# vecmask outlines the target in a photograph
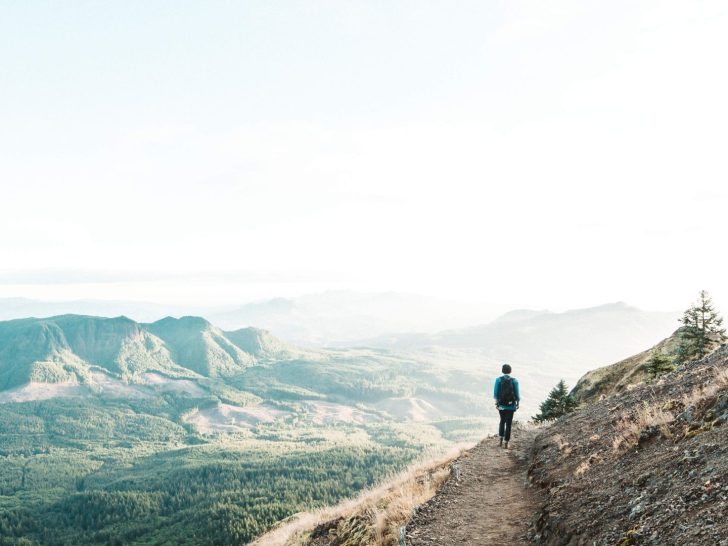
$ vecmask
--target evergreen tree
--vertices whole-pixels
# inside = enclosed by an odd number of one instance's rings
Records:
[[[569,394],[567,386],[563,379],[551,390],[548,397],[540,406],[540,411],[538,415],[534,417],[534,422],[541,422],[553,420],[572,411],[576,408],[577,404],[573,397]]]
[[[714,308],[711,298],[706,291],[702,290],[699,295],[697,302],[685,311],[680,321],[682,325],[679,335],[679,342],[675,354],[675,360],[679,363],[700,359],[708,354],[715,344],[724,342],[726,338],[726,330],[722,327],[723,319]]]
[[[671,358],[661,350],[653,349],[652,353],[649,359],[646,363],[646,368],[649,376],[653,379],[675,370],[675,366]]]

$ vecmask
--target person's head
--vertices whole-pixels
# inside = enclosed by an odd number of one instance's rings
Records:
[[[510,374],[512,370],[511,366],[508,364],[503,364],[502,369],[502,373],[505,374]]]

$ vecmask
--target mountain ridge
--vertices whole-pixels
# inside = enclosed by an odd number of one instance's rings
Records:
[[[294,352],[293,348],[261,329],[248,328],[227,332],[215,327],[203,317],[164,318],[152,323],[140,323],[123,316],[109,318],[68,314],[45,318],[26,318],[0,322],[0,387],[5,390],[33,381],[87,383],[92,368],[100,368],[120,379],[127,380],[148,372],[161,372],[171,377],[191,375],[211,378],[230,376],[258,363],[273,358],[282,358]]]
[[[208,305],[186,304],[168,304],[138,301],[100,300],[43,301],[26,298],[0,298],[0,321],[32,316],[45,318],[65,314],[78,314],[109,317],[125,315],[138,322],[153,322],[168,316],[200,315],[206,317],[218,327],[229,330],[252,326],[275,332],[278,337],[288,342],[305,347],[320,347],[337,340],[350,340],[380,335],[388,331],[416,329],[432,331],[490,320],[508,309],[507,305],[466,303],[401,292],[361,292],[349,290],[333,290],[296,296],[255,300],[244,303],[229,303]]]
[[[399,333],[337,346],[351,346],[372,347],[393,350],[413,350],[431,347],[442,347],[456,349],[478,349],[494,360],[519,365],[533,365],[563,369],[563,375],[571,375],[573,370],[583,370],[573,379],[575,380],[587,369],[619,360],[653,345],[673,329],[680,313],[644,311],[621,301],[593,307],[556,312],[537,310],[518,310],[507,313],[489,323],[461,329],[442,331],[434,334],[416,333]]]

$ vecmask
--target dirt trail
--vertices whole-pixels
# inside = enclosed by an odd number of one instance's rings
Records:
[[[500,448],[496,437],[487,438],[459,459],[459,481],[452,476],[434,498],[422,507],[407,528],[407,546],[499,546],[528,544],[527,533],[530,522],[542,505],[539,492],[528,484],[526,475],[527,465],[527,452],[532,444],[535,432],[531,430],[517,430],[508,450]]]

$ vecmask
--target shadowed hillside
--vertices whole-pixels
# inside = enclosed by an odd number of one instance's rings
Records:
[[[168,318],[149,324],[141,324],[124,317],[110,318],[70,315],[44,319],[23,319],[0,322],[0,390],[6,390],[32,381],[56,383],[69,382],[86,383],[90,381],[93,369],[103,371],[125,380],[135,378],[147,372],[160,372],[172,377],[196,375],[207,377],[229,376],[243,371],[260,360],[283,358],[293,350],[264,331],[251,328],[226,333],[198,317]]]
[[[255,363],[255,358],[230,341],[221,330],[212,326],[208,321],[199,317],[183,317],[179,319],[169,317],[147,325],[148,330],[162,340],[169,349],[172,356],[179,364],[204,376],[210,377],[223,376],[241,372],[247,367]]]
[[[126,378],[147,371],[160,371],[177,377],[185,371],[173,361],[163,341],[137,323],[123,317],[109,319],[93,317],[67,315],[48,319],[28,319],[0,322],[0,388],[7,389],[29,382],[88,382],[91,376],[91,366]]]

